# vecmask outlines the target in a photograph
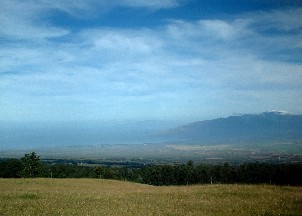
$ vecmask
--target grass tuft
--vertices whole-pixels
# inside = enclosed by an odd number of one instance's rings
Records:
[[[24,193],[26,194],[22,194],[18,196],[20,199],[38,199],[38,195],[36,194],[28,193]]]

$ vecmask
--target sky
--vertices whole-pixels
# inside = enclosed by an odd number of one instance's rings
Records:
[[[57,1],[49,0],[0,0],[0,122],[27,121],[92,121],[151,120],[189,122],[247,113],[258,113],[274,110],[285,110],[292,113],[302,114],[302,2],[298,0],[246,0],[155,0],[151,1],[139,0],[122,0],[118,1],[92,0]]]

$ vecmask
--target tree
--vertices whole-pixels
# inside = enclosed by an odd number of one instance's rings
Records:
[[[192,160],[189,160],[186,165],[185,170],[185,183],[187,184],[191,184],[195,182],[194,176],[195,172],[194,168],[194,164]]]
[[[28,177],[32,178],[37,176],[39,173],[41,164],[40,160],[40,156],[39,156],[34,152],[33,152],[29,154],[25,154],[25,156],[21,158],[21,161],[23,165],[23,168],[22,177]]]
[[[21,173],[23,168],[21,161],[17,159],[10,159],[0,162],[0,177],[7,178],[17,178],[21,177]]]

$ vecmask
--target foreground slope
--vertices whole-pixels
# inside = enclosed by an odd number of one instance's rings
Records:
[[[300,215],[302,211],[302,187],[285,187],[262,185],[208,185],[173,187],[158,187],[118,181],[91,179],[0,179],[0,214],[3,215]]]

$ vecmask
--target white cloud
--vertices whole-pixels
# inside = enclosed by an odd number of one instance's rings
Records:
[[[202,39],[207,38],[212,39],[216,39],[233,40],[238,38],[247,36],[247,35],[251,34],[247,27],[250,21],[243,19],[237,19],[233,21],[229,22],[221,20],[214,19],[212,20],[201,20],[193,22],[186,22],[179,20],[174,21],[170,24],[168,26],[167,30],[170,35],[176,38],[186,39],[182,37],[197,39]]]
[[[40,1],[30,0],[26,1],[16,0],[4,0],[0,2],[0,36],[10,38],[33,40],[40,39],[63,36],[69,33],[68,29],[59,28],[47,23],[39,21],[41,18],[46,17],[54,10],[62,11],[76,17],[81,18],[93,17],[106,12],[111,9],[118,6],[148,8],[155,10],[179,6],[179,0],[156,1],[148,1],[138,0],[130,1],[126,0],[118,1],[92,0],[88,1],[80,0],[76,0],[71,2],[66,0],[56,1],[44,0]]]
[[[255,26],[262,29],[276,29],[282,31],[286,31],[288,32],[293,30],[297,30],[301,31],[302,23],[301,24],[302,14],[302,9],[300,8],[296,8],[294,9],[280,10],[276,10],[269,12],[259,12],[255,17],[255,15],[251,15],[254,21],[258,26]]]
[[[203,31],[205,35],[209,36],[213,36],[219,38],[227,40],[230,39],[235,39],[239,37],[245,36],[245,31],[244,33],[246,26],[246,22],[243,22],[239,20],[235,20],[234,22],[230,23],[220,20],[202,20],[198,22],[198,26],[200,29],[200,31]]]
[[[71,2],[68,0],[53,1],[51,0],[42,0],[38,1],[34,0],[29,0],[25,2],[21,0],[4,0],[2,5],[12,5],[13,7],[17,7],[21,4],[25,9],[29,8],[32,9],[33,7],[36,11],[42,11],[57,10],[62,11],[76,17],[81,18],[93,17],[106,12],[116,7],[122,7],[143,8],[155,10],[171,8],[177,7],[186,2],[186,0],[167,0],[163,1],[157,0],[148,1],[142,0],[121,0],[117,1],[97,0],[74,0]]]
[[[40,23],[39,20],[43,15],[46,9],[39,4],[33,4],[32,2],[16,1],[7,1],[5,0],[0,2],[0,36],[9,38],[10,39],[26,39],[35,40],[41,38],[59,37],[67,34],[69,32],[64,29],[49,25],[46,23]]]
[[[82,38],[86,40],[87,43],[91,43],[95,48],[101,51],[103,50],[110,51],[115,51],[116,53],[120,53],[116,51],[123,51],[127,52],[127,55],[131,55],[134,53],[149,53],[160,48],[161,45],[160,38],[156,38],[151,31],[143,29],[141,30],[133,30],[127,31],[120,29],[114,29],[108,30],[85,30],[81,35]]]
[[[164,0],[166,1],[158,0],[149,1],[141,0],[122,0],[117,4],[120,4],[126,6],[139,7],[143,7],[155,9],[167,8],[171,8],[179,6],[182,1],[178,0]]]

